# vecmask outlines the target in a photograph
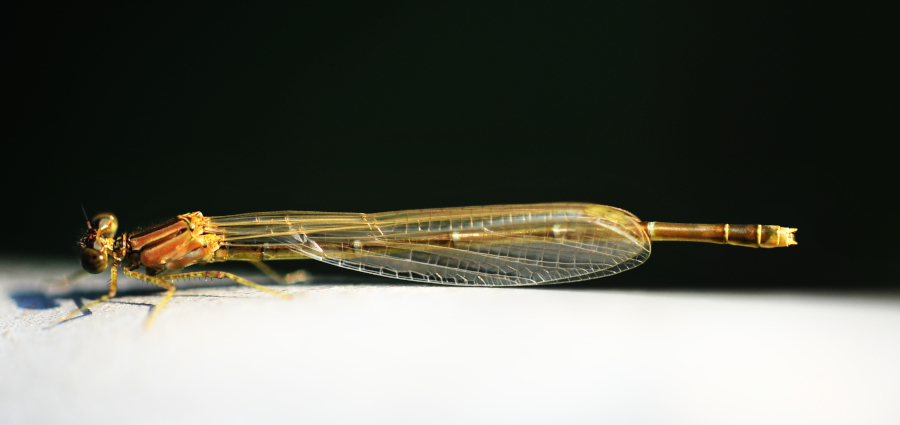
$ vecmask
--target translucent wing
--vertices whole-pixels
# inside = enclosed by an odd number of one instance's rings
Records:
[[[614,274],[635,267],[650,256],[650,240],[634,215],[615,208],[590,204],[535,204],[470,207],[403,211],[371,214],[302,212],[290,211],[210,218],[209,231],[224,236],[223,246],[256,246],[271,249],[287,249],[304,256],[345,268],[393,278],[440,284],[478,286],[519,286],[580,281]]]

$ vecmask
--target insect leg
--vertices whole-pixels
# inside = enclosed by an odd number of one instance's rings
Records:
[[[119,264],[117,260],[111,267],[111,273],[110,288],[108,294],[101,297],[93,301],[87,303],[80,308],[74,310],[58,321],[53,326],[66,321],[72,318],[76,315],[85,311],[101,303],[108,301],[116,295],[117,289],[117,273]],[[77,276],[81,277],[79,273],[76,273],[71,276]]]
[[[207,277],[214,278],[226,278],[238,283],[258,290],[264,292],[278,296],[285,299],[291,299],[290,295],[285,294],[279,291],[260,285],[231,273],[219,271],[200,271],[196,272],[178,273],[176,274],[164,275],[165,279],[170,281],[182,279]]]
[[[158,277],[150,276],[143,273],[132,271],[125,269],[124,272],[126,276],[156,285],[166,289],[166,292],[162,299],[158,302],[145,322],[145,328],[149,329],[151,327],[159,313],[167,304],[171,299],[175,292],[177,287],[168,280],[176,280],[171,278],[171,276],[165,276],[167,280],[164,280]]]
[[[272,279],[281,284],[289,285],[297,283],[302,283],[309,280],[309,273],[304,270],[300,270],[283,275],[261,261],[251,261],[251,263]]]
[[[60,287],[61,288],[66,288],[77,281],[81,280],[90,275],[89,273],[82,269],[75,272],[63,278],[59,279],[55,279],[49,282],[51,285]]]

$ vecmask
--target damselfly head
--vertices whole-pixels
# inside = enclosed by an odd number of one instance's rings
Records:
[[[81,240],[79,244],[82,248],[81,257],[81,264],[85,271],[95,274],[103,272],[109,265],[109,258],[114,241],[114,237],[118,227],[118,222],[116,217],[110,213],[102,213],[93,217],[88,223],[89,228],[86,234]]]

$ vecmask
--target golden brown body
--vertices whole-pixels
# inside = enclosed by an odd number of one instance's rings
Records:
[[[580,203],[550,203],[546,204],[484,206],[401,211],[371,214],[286,211],[205,218],[200,212],[188,213],[156,227],[115,238],[116,218],[110,214],[102,214],[89,223],[89,232],[82,241],[84,270],[97,274],[107,268],[112,258],[110,293],[66,317],[113,297],[116,291],[116,271],[121,264],[125,275],[160,286],[168,291],[147,322],[151,322],[175,292],[174,280],[196,277],[228,278],[266,292],[279,293],[232,274],[218,271],[175,273],[194,264],[224,261],[251,261],[283,283],[299,282],[306,276],[299,272],[285,278],[274,274],[262,261],[293,259],[313,259],[341,267],[392,278],[450,285],[477,286],[518,286],[581,281],[615,274],[642,264],[650,255],[651,241],[695,241],[767,248],[793,246],[795,229],[761,225],[685,224],[640,221],[635,215],[615,207]],[[136,271],[145,266],[147,273]]]

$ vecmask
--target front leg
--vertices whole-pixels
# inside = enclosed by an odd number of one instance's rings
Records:
[[[96,300],[90,302],[75,310],[74,310],[58,321],[51,326],[55,326],[72,318],[76,315],[85,311],[101,303],[108,301],[116,295],[117,291],[117,273],[119,265],[119,261],[115,261],[111,268],[111,273],[110,288],[108,294],[103,296]],[[78,275],[80,277],[84,277],[79,273],[77,273],[72,276]],[[124,273],[128,274],[127,269]]]
[[[51,286],[63,289],[67,289],[70,285],[87,277],[91,275],[84,270],[79,270],[63,278],[57,279],[48,280],[48,282]]]

